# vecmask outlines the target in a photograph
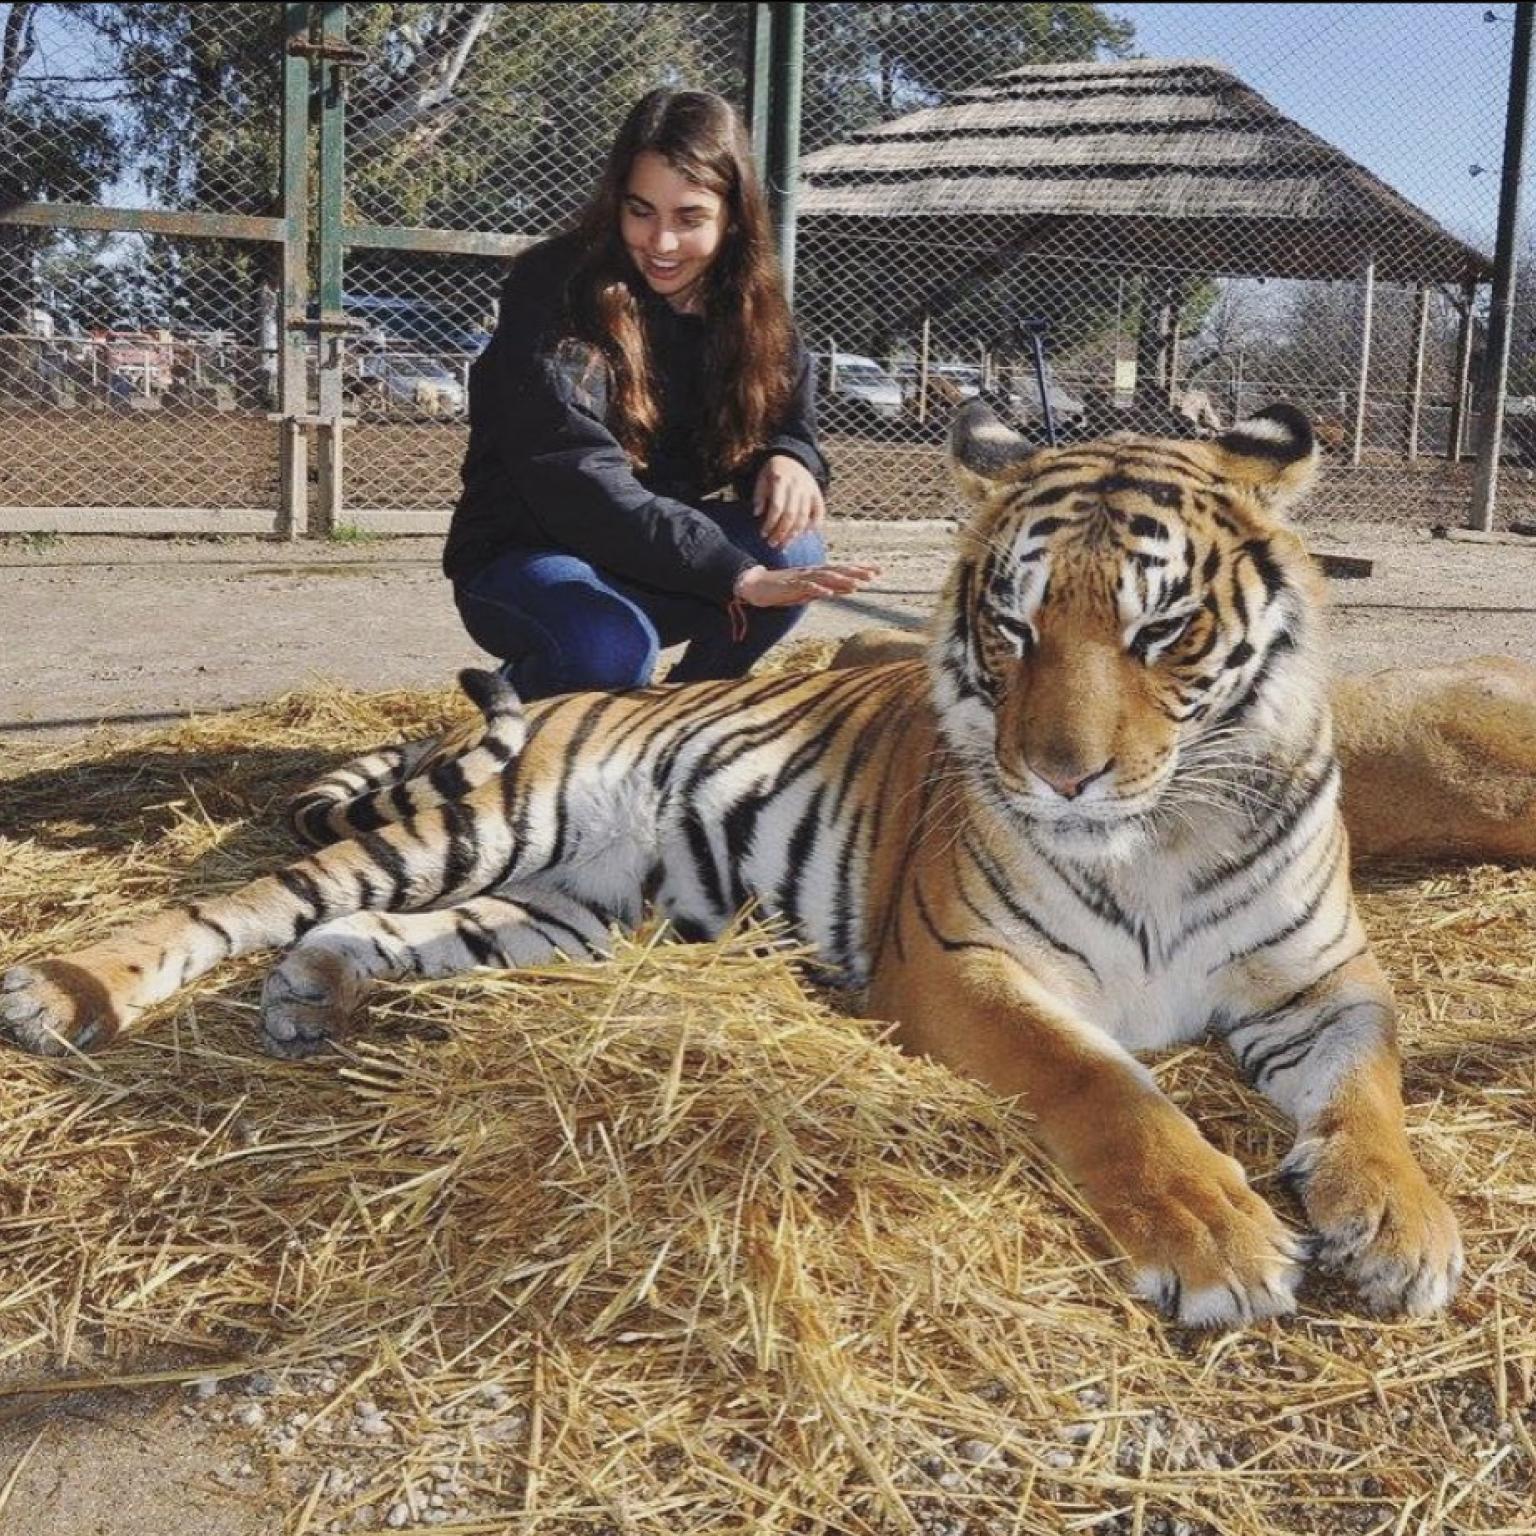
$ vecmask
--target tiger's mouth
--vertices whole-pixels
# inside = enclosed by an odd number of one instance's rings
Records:
[[[1176,776],[1178,754],[1174,751],[1150,775],[1142,774],[1134,784],[1126,785],[1113,768],[1090,776],[1068,794],[1022,764],[1007,762],[1000,756],[995,759],[995,780],[1012,807],[1026,819],[1044,826],[1058,828],[1111,829],[1154,813]]]
[[[1066,809],[1050,815],[1035,815],[1026,810],[1021,817],[1033,842],[1074,860],[1103,863],[1122,863],[1144,850],[1152,840],[1156,822],[1152,809],[1136,809],[1116,805],[1103,814],[1091,815]]]
[[[1090,785],[1076,798],[1066,799],[1031,774],[1022,777],[1018,766],[994,755],[984,771],[993,804],[1014,820],[1031,840],[1067,859],[1094,863],[1124,864],[1160,838],[1164,818],[1159,815],[1171,786],[1176,783],[1178,751],[1173,752],[1149,775],[1141,774],[1130,787],[1109,775]]]

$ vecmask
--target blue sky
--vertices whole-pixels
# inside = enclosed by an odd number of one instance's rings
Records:
[[[1338,146],[1458,234],[1491,249],[1496,222],[1514,8],[1513,4],[1119,4],[1106,0],[1107,11],[1135,22],[1138,51],[1149,56],[1216,58],[1299,123]],[[1526,177],[1524,212],[1532,215],[1532,178]],[[1488,24],[1482,17],[1490,8],[1501,20]],[[1477,176],[1468,173],[1474,163],[1486,168]]]

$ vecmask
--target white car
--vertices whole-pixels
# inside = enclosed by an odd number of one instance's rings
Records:
[[[424,354],[378,351],[365,353],[358,357],[356,375],[351,385],[356,394],[391,409],[442,419],[464,416],[467,406],[467,393],[462,379],[438,358]]]
[[[902,392],[899,383],[875,360],[865,356],[838,352],[833,354],[830,369],[825,354],[819,358],[825,393],[830,397],[860,401],[882,416],[899,417],[902,409]]]

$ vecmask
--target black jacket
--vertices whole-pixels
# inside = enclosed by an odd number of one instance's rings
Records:
[[[635,583],[727,603],[739,572],[756,563],[695,506],[722,486],[709,483],[697,449],[703,416],[703,319],[680,315],[647,289],[642,298],[663,420],[646,469],[636,474],[608,425],[604,369],[586,365],[576,348],[560,346],[559,323],[574,255],[569,237],[558,237],[520,254],[503,285],[496,334],[470,370],[470,442],[461,474],[464,487],[454,513],[443,558],[445,574],[462,579],[510,548],[561,548]],[[797,336],[795,391],[778,432],[731,488],[749,498],[757,469],[770,454],[783,453],[799,461],[826,487],[828,469],[816,445],[813,369]]]

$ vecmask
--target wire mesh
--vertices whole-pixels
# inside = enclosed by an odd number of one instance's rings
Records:
[[[24,249],[0,245],[0,289],[33,296],[0,341],[0,506],[35,508],[101,508],[276,509],[278,494],[277,438],[269,416],[276,404],[277,303],[270,248],[261,245],[130,234],[50,231]]]
[[[0,506],[31,508],[276,508],[278,493],[276,434],[266,415],[274,409],[277,324],[275,256],[267,244],[70,228],[62,216],[54,224],[0,225]],[[113,207],[126,227],[143,213],[269,215],[277,205],[283,6],[227,3],[220,6],[0,4],[0,206],[78,204]]]
[[[467,440],[468,370],[494,328],[503,262],[480,258],[427,256],[417,253],[358,251],[348,254],[343,308],[355,329],[346,337],[343,365],[343,402],[349,420],[345,463],[345,503],[347,510],[413,510],[451,507],[459,491],[459,470]]]
[[[226,2],[219,4],[11,4],[0,6],[6,45],[0,68],[0,201],[103,203],[137,208],[258,214],[270,211],[276,188],[284,8],[279,4]]]
[[[347,174],[349,205],[361,221],[546,236],[578,211],[604,163],[613,131],[635,98],[664,83],[702,87],[740,98],[747,8],[743,5],[556,4],[353,5],[348,9],[348,39],[369,57],[350,77],[347,104]]]
[[[806,8],[797,316],[817,359],[837,515],[927,518],[948,504],[940,441],[955,403],[986,389],[1032,433],[1045,429],[1027,322],[1042,323],[1052,424],[1068,437],[1124,428],[1201,434],[1281,397],[1308,409],[1324,443],[1326,488],[1314,516],[1459,523],[1471,498],[1511,38],[1511,7],[824,3]],[[277,494],[272,410],[278,326],[274,248],[228,241],[0,225],[0,408],[8,440],[0,497],[6,505],[270,506]],[[743,101],[749,5],[439,4],[349,5],[345,222],[543,239],[582,205],[623,111],[652,84],[701,84]],[[283,5],[0,4],[0,204],[85,203],[137,210],[269,215],[278,210]],[[343,389],[351,427],[344,496],[351,509],[450,508],[464,444],[464,374],[493,324],[499,261],[357,248],[346,252]],[[1536,493],[1536,270],[1528,260],[1517,297],[1500,519],[1529,518]]]
[[[808,8],[797,310],[820,359],[824,417],[843,516],[931,516],[942,486],[937,446],[954,405],[984,389],[1043,441],[1047,400],[1054,428],[1066,440],[1125,429],[1202,436],[1274,400],[1292,400],[1316,421],[1325,461],[1314,517],[1460,523],[1470,500],[1498,180],[1512,26],[1482,6],[1336,6],[826,5]],[[1504,518],[1523,513],[1536,443],[1517,402],[1505,447]],[[1516,323],[1516,378],[1531,371],[1531,313]],[[1029,330],[1043,331],[1049,358],[1041,385]]]

